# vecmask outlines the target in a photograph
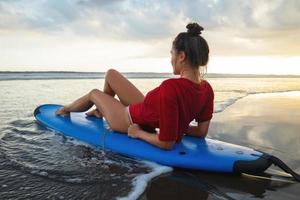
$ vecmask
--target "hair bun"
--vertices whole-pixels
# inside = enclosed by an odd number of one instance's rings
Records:
[[[188,28],[187,33],[193,34],[191,35],[197,36],[201,34],[201,31],[205,30],[202,28],[204,27],[202,27],[197,23],[190,23],[186,26],[187,30]]]

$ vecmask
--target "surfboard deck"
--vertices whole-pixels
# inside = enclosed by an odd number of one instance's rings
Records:
[[[245,147],[224,142],[212,139],[202,139],[190,136],[184,136],[183,140],[179,143],[175,144],[173,150],[164,150],[156,147],[144,141],[128,137],[127,134],[114,131],[110,129],[106,121],[92,116],[86,116],[85,113],[73,112],[66,116],[59,116],[55,115],[55,111],[63,106],[54,104],[46,104],[35,108],[34,115],[37,121],[44,126],[61,134],[72,137],[101,149],[106,149],[129,157],[151,161],[167,166],[207,171],[231,173],[258,173],[262,172],[272,164],[267,160],[268,154],[267,154]]]

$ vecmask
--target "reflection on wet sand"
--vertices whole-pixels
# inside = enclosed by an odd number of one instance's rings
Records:
[[[209,135],[214,138],[219,138],[228,142],[250,146],[278,156],[296,167],[300,166],[300,159],[295,166],[295,162],[300,156],[300,151],[299,147],[300,143],[300,137],[299,133],[300,127],[300,92],[290,92],[294,94],[292,95],[286,92],[284,93],[275,93],[267,94],[251,95],[239,101],[234,105],[223,112],[215,115],[211,126]]]
[[[263,178],[245,175],[241,176],[229,174],[210,173],[198,171],[190,171],[177,169],[170,174],[157,178],[151,183],[146,191],[146,196],[149,200],[153,199],[157,200],[164,199],[172,199],[176,200],[185,199],[232,199],[249,197],[262,198],[264,197],[267,190],[275,191],[293,184],[290,181],[273,180],[266,174],[262,174]]]

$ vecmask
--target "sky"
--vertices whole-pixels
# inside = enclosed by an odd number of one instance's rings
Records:
[[[103,72],[112,67],[123,72],[172,72],[170,61],[170,51],[172,42],[178,33],[186,31],[185,25],[190,22],[196,22],[205,27],[202,36],[208,41],[210,49],[210,59],[207,69],[208,73],[261,74],[300,74],[300,0],[254,0],[250,1],[240,0],[146,0],[41,0],[37,1],[27,0],[0,0],[0,71],[92,71]]]

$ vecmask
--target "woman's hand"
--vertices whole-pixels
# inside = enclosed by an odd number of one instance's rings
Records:
[[[139,125],[137,124],[133,124],[128,127],[128,136],[134,138],[138,138],[147,142],[153,145],[166,150],[171,150],[175,143],[175,141],[160,141],[157,134],[150,133],[141,129]]]
[[[138,124],[133,124],[129,126],[128,129],[128,136],[134,138],[138,138],[138,133],[141,129]]]

